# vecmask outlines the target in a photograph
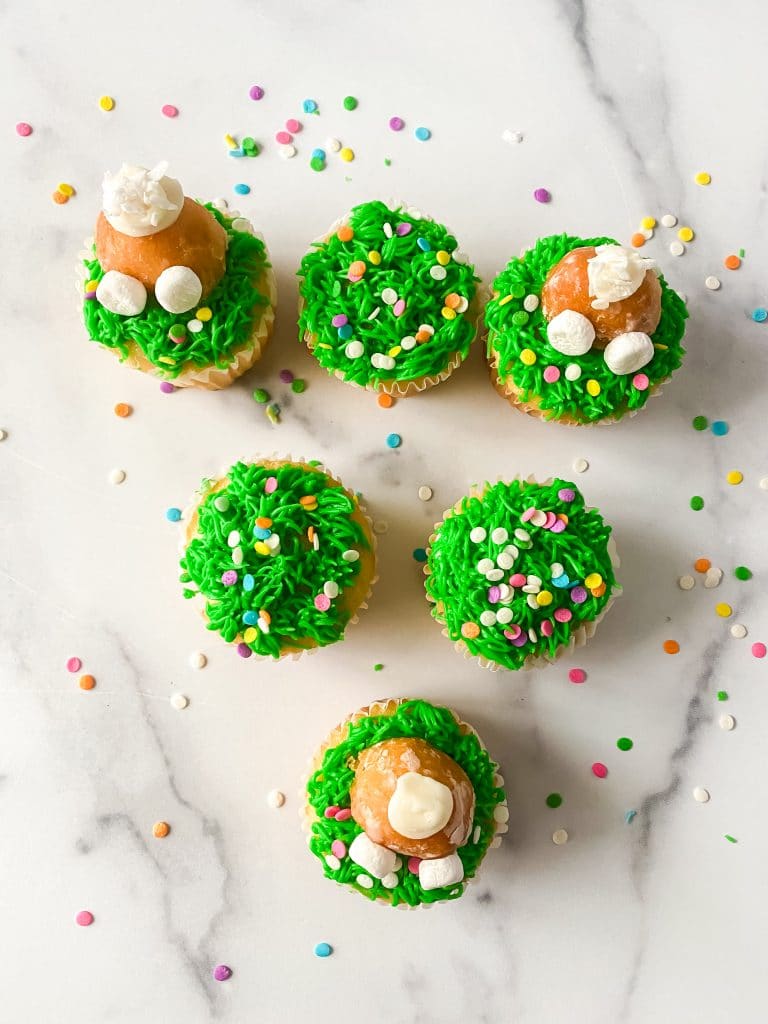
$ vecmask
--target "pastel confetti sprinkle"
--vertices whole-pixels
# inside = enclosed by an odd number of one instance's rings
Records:
[[[68,659],[66,663],[66,667],[67,671],[71,673],[75,673],[79,671],[82,667],[82,662],[79,657],[73,656]]]
[[[738,580],[743,581],[748,580],[752,578],[752,571],[748,567],[744,566],[737,566],[734,570],[734,575]]]
[[[213,976],[215,980],[222,982],[231,978],[233,971],[227,964],[218,964],[213,971]]]
[[[320,942],[315,945],[314,950],[314,954],[316,957],[323,958],[329,957],[333,952],[333,948],[328,942]]]
[[[402,130],[405,126],[405,121],[398,116],[392,116],[389,121],[389,126],[391,130],[398,132]]]
[[[603,763],[599,762],[594,762],[591,767],[592,773],[598,778],[602,779],[608,776],[608,769]]]
[[[27,137],[31,135],[33,131],[32,127],[29,123],[25,122],[18,122],[15,127],[16,133],[21,137]]]
[[[419,126],[414,131],[414,135],[417,140],[422,141],[428,141],[431,137],[431,132],[428,128]]]
[[[726,421],[718,420],[713,422],[711,427],[712,433],[716,436],[724,436],[728,434],[729,430],[729,426]]]
[[[701,511],[704,507],[704,500],[701,496],[695,495],[690,500],[690,508],[695,511]]]
[[[114,108],[115,104],[113,97],[106,95],[102,95],[99,99],[99,106],[103,111],[108,112]]]
[[[80,910],[75,917],[75,921],[79,926],[86,927],[90,926],[94,921],[94,915],[89,910]]]
[[[394,449],[399,448],[402,443],[402,439],[400,435],[396,433],[390,433],[386,439],[386,443],[389,448]]]
[[[563,801],[561,794],[557,792],[549,793],[545,800],[546,805],[550,808],[555,809],[562,805]]]
[[[568,677],[570,682],[576,684],[581,684],[585,682],[587,678],[587,674],[582,668],[573,668],[569,670]]]
[[[698,172],[695,176],[694,180],[698,185],[703,186],[708,186],[711,182],[711,177],[709,173],[705,172]]]
[[[265,93],[264,88],[259,85],[252,85],[249,90],[249,96],[252,100],[257,101],[262,99]]]
[[[169,118],[174,118],[178,116],[179,112],[178,108],[175,106],[170,104],[166,104],[160,109],[163,115]]]
[[[768,320],[768,310],[763,307],[756,307],[751,314],[752,320],[758,323],[762,323]]]
[[[95,688],[96,684],[95,678],[89,674],[85,674],[79,678],[79,687],[85,691],[89,691]]]
[[[634,819],[637,815],[637,810],[630,810],[625,813],[624,819],[626,824],[631,824]]]
[[[153,826],[152,832],[154,837],[159,839],[167,837],[171,832],[170,825],[164,821],[158,821]]]
[[[170,522],[180,522],[182,515],[182,510],[176,507],[171,507],[166,510],[165,517]]]
[[[751,652],[754,657],[758,659],[762,659],[766,657],[767,649],[765,643],[761,642],[752,643]]]
[[[549,203],[552,197],[550,191],[542,187],[534,189],[533,196],[536,201],[543,204]]]
[[[733,471],[729,471],[726,477],[727,482],[731,485],[740,485],[743,481],[743,475],[740,471],[734,470]]]
[[[633,747],[633,742],[630,738],[626,737],[622,737],[618,739],[616,744],[618,749],[625,752],[631,750]]]

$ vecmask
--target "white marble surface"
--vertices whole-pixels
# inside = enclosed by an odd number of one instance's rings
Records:
[[[186,3],[140,7],[75,1],[41,10],[7,4],[0,16],[4,263],[1,280],[5,354],[0,378],[1,474],[0,781],[3,1020],[17,1024],[296,1022],[590,1024],[763,1022],[766,901],[764,786],[766,664],[750,657],[751,641],[768,638],[764,525],[766,330],[747,317],[765,295],[765,18],[760,4],[542,3]],[[673,260],[663,231],[647,247],[690,300],[689,354],[683,371],[644,415],[614,428],[578,431],[527,421],[492,393],[478,351],[448,385],[389,411],[324,376],[295,341],[295,267],[306,242],[352,203],[378,195],[401,195],[450,223],[486,278],[535,236],[561,230],[629,237],[643,214],[674,211],[698,233],[686,256]],[[264,364],[225,394],[160,394],[156,381],[125,369],[86,341],[73,305],[73,259],[94,218],[101,172],[125,159],[150,162],[167,157],[191,195],[228,195],[238,179],[254,186],[242,207],[266,233],[280,277],[279,334]],[[306,756],[337,719],[374,697],[404,692],[453,703],[483,734],[509,780],[510,836],[460,903],[409,915],[370,905],[324,881],[298,830],[296,791]],[[296,664],[245,663],[202,629],[176,584],[176,533],[163,511],[184,503],[202,477],[241,457],[275,450],[320,458],[367,497],[376,518],[390,525],[381,539],[381,579],[371,608],[344,644]],[[475,480],[520,472],[569,475],[578,456],[591,462],[579,485],[615,524],[626,591],[588,650],[547,672],[492,676],[458,658],[429,617],[411,550],[424,542],[434,518]],[[309,95],[320,101],[293,163],[279,160],[271,136]],[[675,580],[701,554],[727,571],[720,590],[681,593]],[[309,148],[336,134],[357,151],[356,162],[311,173]],[[255,135],[267,148],[255,162],[231,161],[221,138],[226,131]],[[284,422],[272,428],[249,394],[262,383],[282,402]],[[99,686],[83,694],[63,663],[78,653]],[[750,636],[737,642],[712,608],[727,599]],[[690,429],[695,413],[730,422],[725,439]],[[285,365],[309,381],[307,393],[293,397],[276,377]],[[48,196],[62,178],[77,186],[77,198],[60,208]],[[730,734],[717,727],[721,687],[738,724]],[[747,256],[738,274],[722,270],[722,257],[743,246]],[[738,584],[729,573],[740,562],[755,569],[753,582]],[[208,668],[194,673],[186,660],[195,648],[208,653]],[[280,812],[264,801],[273,786],[289,794]],[[429,144],[416,143],[410,130],[421,122],[434,131]],[[569,665],[587,668],[587,685],[568,684]],[[225,985],[210,978],[218,961],[235,970]],[[173,825],[165,842],[151,838],[157,818]],[[73,924],[82,907],[97,916],[90,930]],[[311,953],[320,939],[336,947],[326,962]],[[135,405],[128,421],[112,415],[116,400]],[[540,184],[554,193],[549,207],[531,200]],[[192,701],[180,714],[168,702],[180,690]],[[518,146],[500,140],[505,127],[525,133]],[[392,429],[405,439],[395,454],[383,442]],[[661,653],[668,636],[683,645],[677,658]],[[409,125],[398,137],[386,125],[395,113]],[[605,782],[590,775],[593,760],[609,764]],[[102,92],[117,99],[111,115],[96,106]],[[356,113],[340,109],[347,92],[361,99]],[[556,812],[543,801],[555,789],[566,799]],[[692,493],[708,499],[703,513],[687,509]],[[163,102],[181,108],[175,122],[159,115]],[[712,791],[708,805],[691,799],[695,785]],[[256,81],[268,90],[261,104],[247,98]],[[30,139],[14,135],[17,120],[34,124]],[[709,272],[724,280],[719,293],[702,286]],[[732,467],[745,472],[740,488],[724,482]],[[415,495],[423,482],[436,490],[426,506]],[[714,177],[708,190],[692,182],[702,168]],[[107,483],[113,467],[128,473],[120,488]],[[570,831],[566,847],[550,841],[556,827]],[[620,735],[635,739],[630,754],[615,749]]]

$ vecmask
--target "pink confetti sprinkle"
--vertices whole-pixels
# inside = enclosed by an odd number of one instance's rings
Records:
[[[264,489],[265,494],[271,494],[275,492],[278,486],[278,482],[276,477],[270,475],[265,482]]]
[[[517,624],[513,623],[507,628],[503,631],[503,635],[510,640],[515,640],[521,635],[522,631],[521,627]]]
[[[638,373],[633,377],[632,384],[639,391],[646,391],[649,386],[649,379],[647,375],[643,373]]]
[[[594,762],[591,767],[592,773],[598,778],[604,779],[603,778],[607,777],[608,771],[607,767],[603,763],[599,762]]]
[[[347,850],[346,846],[343,841],[337,839],[332,842],[331,851],[334,856],[341,860],[346,856]]]
[[[249,91],[249,95],[252,100],[257,101],[262,99],[266,91],[261,86],[257,85],[253,85]]]
[[[525,510],[521,516],[521,522],[526,522],[530,520],[537,511],[535,507],[530,507]]]
[[[89,910],[82,910],[75,915],[75,922],[79,925],[85,927],[90,926],[94,921],[94,916]]]
[[[548,637],[552,635],[554,631],[554,627],[552,623],[549,619],[543,620],[540,626],[540,630],[543,636]]]
[[[565,608],[558,608],[554,613],[554,618],[559,622],[564,623],[570,621],[572,618],[572,613],[569,609]]]
[[[169,118],[174,118],[178,116],[179,112],[178,108],[175,106],[170,104],[166,104],[160,109],[163,115]]]
[[[339,810],[338,810],[334,817],[336,821],[341,822],[348,820],[351,818],[352,813],[350,808],[344,808]]]
[[[557,366],[549,365],[544,369],[543,376],[546,383],[554,383],[558,381],[561,375],[561,371]]]
[[[27,137],[32,134],[33,130],[32,126],[28,123],[24,122],[20,122],[16,124],[15,129],[18,135],[22,137]]]
[[[319,611],[324,612],[330,608],[331,604],[331,600],[323,592],[314,597],[314,605]]]
[[[754,657],[760,659],[765,658],[768,649],[766,647],[765,643],[761,642],[756,642],[752,644],[751,652]]]
[[[510,577],[509,581],[509,585],[513,587],[520,587],[525,585],[527,580],[526,576],[520,573],[515,573]]]
[[[405,299],[400,298],[393,304],[393,312],[396,317],[401,316],[405,312],[406,306]]]
[[[558,534],[564,532],[566,527],[566,524],[564,520],[558,518],[551,528],[551,532]]]
[[[283,145],[287,145],[291,143],[293,138],[292,134],[287,131],[278,131],[275,136],[276,143]]]
[[[537,202],[545,204],[551,202],[551,193],[545,188],[538,188],[534,190],[533,197]]]
[[[82,660],[78,657],[74,656],[67,659],[66,666],[67,670],[71,673],[75,673],[79,671],[82,667]]]
[[[324,813],[324,817],[328,819],[335,818],[335,815],[339,812],[339,807],[336,805],[331,805],[325,809]]]
[[[228,965],[220,964],[214,968],[213,973],[214,979],[221,982],[229,979],[232,975],[232,970]]]
[[[289,133],[293,133],[295,134],[301,131],[302,125],[299,121],[293,118],[289,118],[285,123],[285,128]]]
[[[419,871],[419,866],[421,862],[421,858],[415,857],[409,857],[407,865],[409,872],[417,876]]]
[[[551,530],[552,528],[558,520],[556,515],[553,512],[549,511],[546,514],[546,520],[542,527],[546,530]]]
[[[405,127],[405,123],[403,119],[398,116],[393,116],[389,121],[389,126],[391,130],[396,131],[401,131]]]
[[[568,677],[570,682],[576,684],[581,684],[585,682],[587,678],[587,674],[582,668],[573,668],[569,670]]]

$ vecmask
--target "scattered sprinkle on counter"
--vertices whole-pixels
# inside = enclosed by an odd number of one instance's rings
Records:
[[[382,671],[384,667],[383,663],[377,663],[372,667],[374,667],[374,671],[378,672]]]
[[[394,404],[394,400],[392,396],[386,393],[383,393],[378,396],[377,403],[380,407],[386,409],[391,408]]]
[[[131,416],[133,412],[133,407],[127,403],[119,402],[114,407],[114,414],[120,418],[126,418]]]
[[[162,106],[161,111],[164,116],[168,118],[175,118],[178,116],[179,112],[178,108],[171,104],[166,104]]]
[[[727,618],[731,616],[733,611],[731,606],[727,603],[719,602],[715,607],[715,611],[718,616],[723,618]]]
[[[592,772],[597,778],[602,779],[606,778],[608,774],[608,769],[606,765],[600,762],[596,762],[592,764],[591,769]]]
[[[739,841],[736,838],[729,834],[725,834],[724,837],[729,843],[735,844]]]
[[[291,389],[293,393],[299,394],[303,393],[306,389],[306,381],[300,378],[296,378],[291,381]]]
[[[717,700],[722,702],[728,700],[728,694],[726,690],[721,690],[717,692]]]
[[[171,830],[169,824],[164,821],[158,821],[153,826],[153,836],[160,839],[168,836]]]
[[[741,264],[741,258],[735,254],[730,254],[724,258],[724,264],[725,268],[732,271],[740,268]]]
[[[696,495],[691,497],[690,502],[690,508],[694,511],[701,511],[704,507],[704,499],[700,496]]]
[[[316,957],[323,958],[329,957],[333,952],[333,948],[328,942],[320,942],[315,945],[314,950],[314,954]]]
[[[718,724],[721,729],[725,731],[731,731],[735,728],[736,722],[734,717],[729,714],[724,714],[719,717]]]
[[[107,95],[103,95],[98,99],[99,106],[102,111],[108,112],[114,109],[115,104],[115,100],[111,96]]]
[[[405,126],[405,122],[400,116],[394,116],[389,119],[389,126],[391,130],[397,132],[402,131]]]
[[[729,430],[729,424],[725,421],[717,420],[712,423],[711,431],[716,436],[724,436],[728,434]]]
[[[701,171],[696,174],[694,179],[696,183],[701,186],[708,186],[711,182],[711,177],[709,173],[704,171]]]
[[[681,590],[688,591],[695,587],[695,580],[693,576],[686,574],[678,578],[678,586]]]
[[[73,656],[68,659],[66,663],[66,667],[67,671],[71,673],[75,673],[79,671],[82,667],[82,661],[78,656]]]
[[[425,563],[427,559],[427,551],[423,548],[419,547],[414,549],[412,553],[413,559],[418,563]]]
[[[768,318],[768,310],[763,307],[758,307],[753,310],[751,316],[754,322],[760,323],[764,323]]]
[[[552,792],[546,797],[545,802],[548,807],[552,809],[556,809],[562,805],[563,801],[562,795],[557,792]]]
[[[108,477],[109,482],[114,485],[120,485],[126,480],[126,471],[116,468],[111,470]]]
[[[18,122],[15,127],[16,133],[21,137],[27,137],[31,135],[33,131],[31,124],[24,122]]]
[[[189,698],[182,694],[173,694],[170,698],[170,705],[176,710],[182,710],[187,708],[189,704]]]
[[[555,845],[563,845],[567,843],[569,838],[569,834],[566,830],[561,828],[554,831],[552,835],[552,840]]]
[[[426,485],[421,485],[418,490],[418,497],[422,502],[426,502],[430,500],[433,496],[433,490],[430,486]]]
[[[744,639],[748,634],[747,627],[741,623],[734,623],[730,629],[731,636],[736,639]]]
[[[171,382],[167,381],[162,381],[159,386],[161,392],[165,394],[170,394],[176,391],[175,386]]]
[[[256,388],[253,393],[253,399],[259,404],[265,404],[269,402],[270,398],[269,392],[262,388]]]
[[[726,477],[727,482],[731,485],[740,485],[743,481],[743,474],[737,470],[729,471]]]
[[[272,789],[267,795],[267,802],[270,807],[274,809],[278,809],[284,805],[286,799],[284,793],[276,789]]]
[[[195,670],[201,670],[207,666],[208,660],[206,655],[201,651],[194,651],[189,656],[188,662],[191,668]]]
[[[229,980],[231,978],[233,971],[227,964],[219,964],[214,967],[213,972],[213,976],[215,980],[221,982]]]
[[[663,648],[664,652],[670,655],[674,655],[678,654],[680,650],[680,646],[678,642],[674,640],[666,640],[663,644]]]
[[[738,580],[743,581],[748,580],[752,578],[752,571],[748,567],[744,566],[737,566],[734,570],[734,575]]]
[[[626,811],[624,818],[626,824],[631,824],[634,819],[637,815],[637,811],[633,809]]]
[[[756,642],[752,644],[751,652],[754,657],[758,659],[765,659],[767,650],[765,643],[761,642]]]
[[[709,791],[702,787],[697,786],[693,789],[692,794],[695,801],[702,803],[707,803],[710,799],[710,795]]]
[[[95,688],[96,684],[95,678],[89,674],[83,674],[79,680],[79,686],[82,690],[89,691]]]
[[[245,183],[238,183],[233,186],[233,190],[236,194],[241,195],[245,195],[249,194],[251,190],[250,186]]]
[[[625,752],[630,750],[633,748],[634,744],[632,739],[628,737],[621,737],[616,741],[616,745],[618,749]]]
[[[90,926],[94,921],[94,917],[93,913],[87,910],[80,910],[75,917],[75,921],[79,926],[86,927]]]
[[[694,232],[690,227],[686,226],[682,226],[677,233],[680,241],[687,243],[693,240],[694,236]]]
[[[252,85],[249,90],[249,96],[252,100],[257,101],[261,100],[265,96],[265,91],[263,87],[259,85]]]
[[[720,280],[714,275],[706,276],[704,283],[707,289],[712,290],[719,290],[721,286]]]
[[[589,462],[584,458],[578,458],[573,461],[572,467],[574,471],[581,474],[587,471],[589,467]]]
[[[546,204],[550,202],[552,197],[551,193],[548,189],[541,187],[534,189],[533,196],[536,202]]]
[[[431,131],[427,128],[422,126],[418,126],[414,131],[414,135],[417,140],[422,141],[428,141],[431,137]]]
[[[343,106],[345,110],[350,111],[355,110],[358,106],[358,101],[356,97],[349,95],[343,98]]]
[[[387,435],[386,442],[387,446],[391,449],[395,449],[400,447],[402,443],[402,439],[400,434],[395,433],[391,433]]]
[[[587,674],[586,671],[580,668],[573,668],[569,670],[568,677],[570,682],[576,684],[581,684],[585,682],[587,678]]]
[[[180,521],[182,517],[182,512],[180,508],[175,507],[171,507],[166,510],[165,514],[167,521],[175,523]]]

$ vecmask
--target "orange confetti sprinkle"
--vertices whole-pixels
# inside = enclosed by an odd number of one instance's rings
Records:
[[[702,573],[706,573],[711,567],[711,561],[706,558],[702,557],[697,559],[694,563],[694,568],[697,572]]]
[[[632,235],[630,242],[633,247],[638,248],[644,246],[646,242],[646,238],[643,234],[638,232]]]
[[[90,674],[86,674],[81,676],[79,680],[79,685],[81,689],[86,690],[92,690],[96,685],[96,681],[94,677]]]
[[[268,625],[271,624],[271,615],[267,610],[262,608],[259,612],[260,617],[265,621]]]
[[[52,198],[55,203],[60,205],[65,204],[69,201],[69,196],[57,190],[52,193]]]
[[[666,653],[672,655],[679,653],[680,649],[680,646],[678,642],[673,640],[666,640],[663,644],[663,648]]]
[[[315,495],[306,495],[299,498],[299,503],[306,508],[311,510],[317,507],[317,500]]]
[[[468,639],[474,639],[480,634],[480,627],[475,623],[470,621],[463,624],[461,628],[461,632],[462,636]]]
[[[118,417],[125,418],[130,416],[133,412],[133,408],[130,404],[121,402],[116,404],[114,408],[114,412]]]
[[[170,832],[170,825],[164,821],[157,821],[153,827],[153,835],[157,838],[165,838]]]
[[[378,405],[383,408],[390,408],[394,404],[394,400],[392,396],[386,393],[381,393],[378,398]]]
[[[741,265],[741,260],[739,256],[734,254],[726,256],[724,263],[725,267],[730,270],[734,270],[738,269]]]
[[[268,517],[258,517],[255,522],[256,526],[261,529],[268,529],[272,524],[272,520]]]
[[[594,597],[598,598],[604,595],[606,591],[606,584],[602,583],[596,588],[592,589],[591,593]]]
[[[422,330],[418,330],[414,336],[416,341],[419,343],[424,343],[430,339],[432,333]]]
[[[343,242],[351,241],[354,236],[354,231],[349,225],[343,225],[337,230],[336,235],[339,240]]]
[[[455,310],[461,303],[461,297],[456,293],[451,293],[445,297],[445,305],[447,308]]]
[[[366,271],[366,265],[363,261],[357,260],[359,261],[354,261],[350,264],[348,274],[353,277],[362,277]]]

